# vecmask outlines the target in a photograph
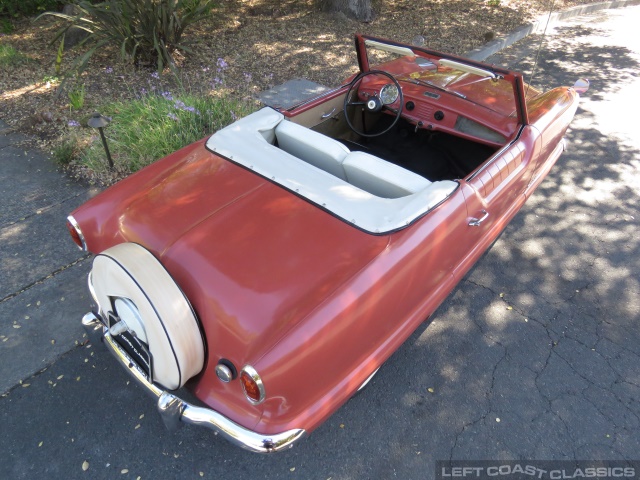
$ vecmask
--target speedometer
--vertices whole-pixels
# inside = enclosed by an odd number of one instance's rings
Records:
[[[399,94],[398,87],[394,84],[385,84],[380,91],[380,99],[384,105],[389,105],[395,102],[398,98]]]

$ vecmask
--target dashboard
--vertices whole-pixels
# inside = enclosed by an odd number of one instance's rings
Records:
[[[505,117],[483,106],[471,102],[460,96],[406,80],[399,80],[403,95],[402,117],[420,129],[436,131],[442,131],[491,146],[499,147],[505,144],[517,127],[516,116]],[[359,100],[365,102],[372,97],[378,97],[386,107],[387,113],[394,114],[399,106],[398,95],[393,96],[393,90],[398,88],[380,75],[380,79],[367,77],[359,87],[357,95]]]

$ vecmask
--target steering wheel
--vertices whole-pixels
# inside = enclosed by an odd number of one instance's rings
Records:
[[[364,137],[374,137],[382,135],[392,129],[401,117],[403,106],[403,93],[399,83],[392,75],[384,71],[375,70],[359,73],[353,80],[346,95],[343,108],[346,121],[348,125],[354,133]],[[354,90],[361,82],[363,78],[370,75],[382,75],[388,77],[393,83],[397,89],[398,93],[398,98],[393,103],[399,100],[399,108],[395,109],[388,105],[384,104],[377,94],[371,96],[365,101],[350,101],[351,95]],[[388,110],[394,113],[395,117],[392,123],[382,131],[374,133],[368,133],[362,132],[355,128],[351,121],[346,108],[355,106],[362,106],[364,110],[372,113],[376,113],[384,110]]]

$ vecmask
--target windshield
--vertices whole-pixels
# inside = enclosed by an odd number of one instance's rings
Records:
[[[512,116],[515,111],[515,98],[512,83],[491,71],[457,61],[429,55],[405,46],[398,46],[368,39],[365,42],[368,65],[370,70],[383,70],[392,74],[399,82],[407,82],[427,87],[427,91],[443,91],[483,106],[495,112],[505,116]]]

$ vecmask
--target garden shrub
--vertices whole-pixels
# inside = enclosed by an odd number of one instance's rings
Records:
[[[0,17],[10,17],[31,16],[42,13],[46,11],[60,11],[65,3],[64,1],[56,0],[0,0]]]
[[[74,27],[80,28],[90,33],[88,40],[96,40],[74,66],[82,72],[93,53],[102,46],[110,44],[118,48],[123,58],[136,64],[145,63],[155,65],[160,73],[166,65],[173,67],[173,53],[177,50],[189,51],[182,38],[184,31],[193,24],[206,18],[210,13],[214,5],[214,0],[108,0],[95,4],[85,0],[76,1],[76,15],[70,15],[54,12],[46,12],[45,15],[53,15],[65,20],[67,24],[59,33],[54,42],[62,37],[69,28]]]

